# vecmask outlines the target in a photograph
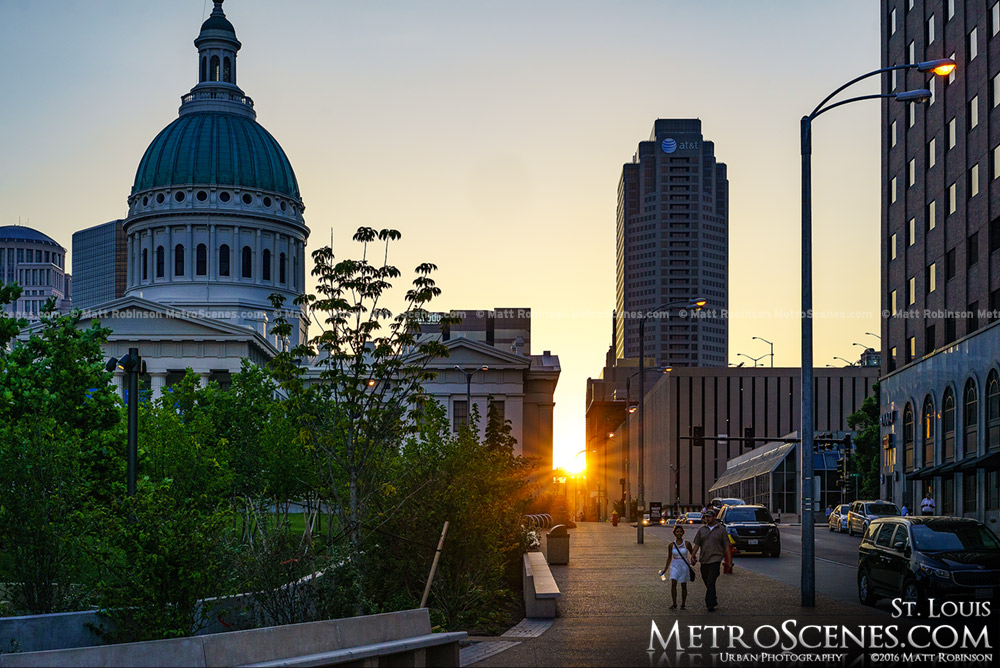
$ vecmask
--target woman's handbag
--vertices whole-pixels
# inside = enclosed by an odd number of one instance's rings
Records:
[[[691,582],[694,582],[696,578],[696,574],[694,570],[682,553],[678,549],[678,554],[688,567],[689,571],[689,577]],[[672,544],[672,548],[676,545]],[[686,549],[686,543],[685,546]]]

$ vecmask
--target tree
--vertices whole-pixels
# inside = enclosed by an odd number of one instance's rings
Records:
[[[77,328],[79,311],[63,316],[54,312],[54,300],[47,301],[38,328],[25,340],[15,340],[28,322],[0,315],[0,489],[4,490],[0,500],[0,578],[13,584],[14,608],[33,614],[73,609],[80,602],[77,584],[87,570],[81,550],[90,507],[116,493],[116,481],[124,481],[124,440],[121,425],[121,408],[110,382],[101,347],[110,331],[95,324],[84,330]],[[20,297],[20,286],[0,286],[0,304],[10,303]]]
[[[861,408],[848,417],[848,425],[856,434],[853,440],[855,450],[849,460],[849,474],[857,474],[857,498],[880,498],[880,436],[879,413],[879,386],[877,382],[873,387],[873,394],[865,398]]]
[[[487,448],[512,454],[518,441],[512,436],[512,423],[501,414],[499,405],[492,395],[488,397],[487,420],[484,443]]]
[[[275,357],[271,369],[288,397],[288,406],[298,421],[298,441],[314,453],[322,483],[322,495],[333,502],[333,508],[351,546],[350,557],[363,570],[362,550],[370,503],[384,494],[389,460],[398,452],[404,436],[414,428],[409,413],[422,402],[421,384],[434,376],[426,368],[430,359],[449,355],[441,342],[420,337],[422,323],[428,322],[427,306],[441,293],[431,276],[437,267],[426,262],[416,267],[412,287],[405,293],[402,310],[395,314],[383,305],[400,271],[387,261],[390,243],[402,237],[396,230],[361,227],[352,238],[362,246],[361,258],[336,261],[329,246],[313,252],[318,294],[303,294],[294,301],[319,320],[323,331],[304,344]],[[308,378],[295,361],[309,358],[320,371]],[[293,330],[288,322],[280,318],[274,332],[287,338]],[[358,592],[356,610],[364,610],[364,592]],[[271,301],[280,311],[284,298],[274,294]],[[384,250],[374,261],[368,259],[378,246]],[[455,322],[445,317],[442,326]]]

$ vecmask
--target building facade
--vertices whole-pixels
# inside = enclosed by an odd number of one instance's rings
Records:
[[[711,499],[711,489],[726,472],[730,461],[763,447],[769,439],[792,438],[800,428],[801,370],[797,368],[745,367],[709,368],[676,367],[667,372],[658,372],[654,384],[648,384],[644,402],[645,502],[661,502],[664,507],[699,508]],[[609,489],[610,502],[623,495],[635,499],[638,491],[638,411],[628,412],[628,406],[641,401],[633,378],[629,389],[624,386],[629,374],[621,370],[605,368],[603,379],[588,381],[587,442],[592,459],[588,459],[588,475],[599,479],[591,486]],[[878,377],[878,368],[852,366],[815,370],[815,431],[839,438],[849,430],[847,419],[872,392]],[[797,514],[797,505],[780,508],[787,514]],[[796,489],[774,490],[776,494],[797,494]],[[626,402],[626,388],[631,390],[631,398]]]
[[[66,249],[43,233],[31,228],[18,226],[0,226],[0,282],[7,284],[18,283],[23,289],[21,297],[11,304],[4,306],[4,311],[30,320],[37,319],[48,299],[55,298],[57,311],[68,312],[72,307],[72,276],[65,271]]]
[[[120,219],[75,232],[72,237],[72,257],[75,280],[74,291],[74,306],[82,311],[124,297],[127,286],[127,241],[123,225],[124,220]]]
[[[728,308],[728,183],[726,165],[716,160],[713,143],[704,140],[700,119],[657,119],[648,140],[640,143],[631,163],[624,164],[618,188],[616,251],[616,309],[615,352],[617,358],[638,358],[639,350],[637,315],[669,302],[703,298],[709,303],[700,318],[675,317],[650,319],[645,326],[645,354],[668,366],[727,366],[728,322],[717,312]]]
[[[1000,515],[1000,335],[996,322],[1000,305],[1000,125],[1000,4],[994,1],[971,3],[948,0],[882,0],[882,61],[883,67],[954,56],[959,67],[946,79],[913,72],[885,78],[888,92],[930,87],[934,98],[921,107],[883,103],[882,294],[883,304],[881,408],[882,416],[882,495],[913,508],[928,489],[936,498],[938,513],[995,521]]]
[[[279,143],[257,122],[254,102],[237,85],[237,54],[242,46],[222,9],[222,0],[216,0],[213,12],[203,24],[197,39],[196,84],[182,99],[178,118],[158,134],[142,156],[128,201],[129,211],[123,225],[127,240],[127,296],[134,296],[206,317],[252,328],[275,345],[281,345],[269,331],[277,315],[268,297],[276,293],[285,297],[285,315],[296,329],[292,346],[305,339],[308,322],[292,300],[305,290],[305,246],[309,232],[302,215],[305,209],[291,165]]]

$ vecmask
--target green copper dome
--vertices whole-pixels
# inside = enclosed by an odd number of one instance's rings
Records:
[[[300,199],[297,182],[288,158],[276,140],[252,118],[234,113],[204,112],[184,114],[160,132],[147,149],[138,167],[132,193],[159,187],[194,185],[213,185],[265,190]]]

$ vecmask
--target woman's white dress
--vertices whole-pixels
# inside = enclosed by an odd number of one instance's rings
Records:
[[[678,545],[672,542],[670,547],[673,557],[670,566],[669,579],[682,583],[692,582],[689,576],[689,570],[690,556],[687,549],[686,544]]]

